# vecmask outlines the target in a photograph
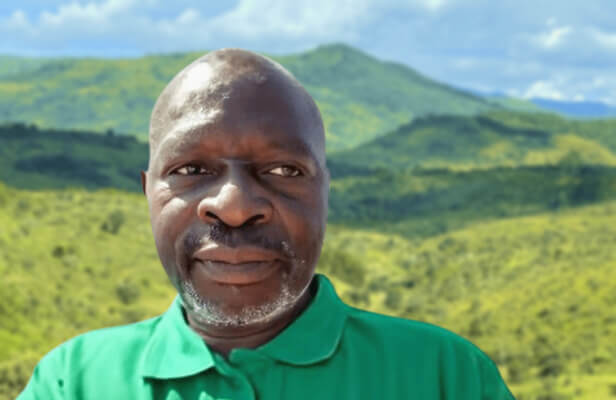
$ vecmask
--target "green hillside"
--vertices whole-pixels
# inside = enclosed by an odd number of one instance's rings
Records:
[[[345,300],[360,307],[441,325],[474,341],[494,359],[518,399],[607,399],[616,392],[616,280],[612,278],[616,255],[611,249],[616,235],[616,202],[518,218],[488,221],[444,234],[412,238],[365,229],[352,229],[340,224],[330,225],[319,269],[331,276]],[[152,240],[145,199],[140,195],[108,190],[93,192],[74,190],[28,192],[0,186],[0,312],[0,399],[11,399],[23,387],[36,361],[54,346],[82,331],[139,320],[165,311],[174,294],[160,266]]]
[[[317,102],[323,114],[328,135],[328,146],[331,151],[353,147],[358,144],[369,140],[417,117],[429,114],[459,114],[466,115],[503,107],[471,94],[434,81],[403,65],[380,61],[366,54],[345,45],[331,45],[320,47],[313,51],[289,57],[279,57],[278,60],[294,74],[306,87]]]
[[[527,112],[545,112],[546,110],[541,108],[530,100],[506,96],[500,95],[485,95],[484,98],[492,102],[501,106],[506,109],[514,111]]]
[[[502,166],[520,166],[553,165],[564,161],[591,164],[616,165],[616,120],[574,121],[565,119],[553,114],[500,111],[471,116],[432,116],[419,118],[381,137],[352,149],[336,153],[331,157],[332,163],[340,168],[347,166],[361,168],[390,168],[410,170],[417,166],[428,167],[445,167],[463,169]]]
[[[374,141],[377,150],[390,155],[383,163],[369,162],[369,167],[343,163],[352,152],[330,157],[329,166],[332,175],[329,220],[355,227],[371,226],[382,231],[403,233],[408,237],[431,235],[457,229],[470,223],[488,219],[519,216],[616,199],[616,167],[612,162],[611,152],[595,142],[570,135],[563,136],[578,146],[565,150],[552,146],[550,135],[544,131],[503,127],[498,131],[490,130],[472,134],[488,138],[482,142],[464,137],[469,143],[478,142],[488,147],[490,142],[505,138],[522,149],[531,149],[539,161],[536,165],[500,166],[461,169],[447,166],[407,168],[396,160],[420,158],[403,154],[406,150],[402,144],[394,144],[392,152],[378,146],[393,135]],[[79,187],[93,189],[110,187],[137,192],[141,191],[139,172],[147,166],[147,145],[129,136],[42,130],[20,124],[0,126],[0,180],[14,187],[30,189],[58,189]],[[430,130],[434,139],[440,135],[447,139],[482,117],[441,117],[451,125],[439,130]],[[465,142],[459,145],[459,160],[449,153],[453,166],[458,161],[470,162],[478,152]],[[356,150],[360,155],[349,159],[370,160],[364,153],[366,146]],[[550,161],[548,155],[559,153],[567,157]],[[396,223],[411,217],[415,223],[410,225]],[[604,158],[596,156],[591,149],[601,149]],[[588,143],[587,153],[578,142]],[[511,157],[508,162],[517,163],[522,161]],[[414,146],[421,150],[421,144],[416,142]]]
[[[0,121],[19,121],[36,124],[44,128],[104,131],[111,129],[145,138],[148,127],[148,121],[155,99],[172,76],[203,53],[186,53],[127,59],[66,58],[62,59],[30,59],[11,57],[0,58]],[[470,114],[503,107],[495,103],[431,80],[409,68],[398,64],[383,62],[345,45],[328,45],[297,55],[274,57],[296,75],[314,97],[322,111],[327,132],[328,151],[350,148],[386,132],[418,116],[443,113]]]
[[[14,56],[0,55],[0,77],[8,77],[38,69],[45,63],[49,62],[49,59],[41,58]]]
[[[75,132],[56,130],[39,130],[36,126],[20,124],[0,124],[0,181],[16,187],[32,189],[83,187],[90,189],[109,187],[132,191],[140,191],[140,182],[139,171],[147,168],[148,152],[147,144],[139,141],[133,136],[119,136],[112,133],[102,134],[91,132]]]
[[[599,166],[571,166],[565,164],[553,166],[504,168],[458,172],[447,169],[429,169],[396,174],[387,171],[361,177],[349,177],[333,180],[331,185],[329,220],[360,228],[367,226],[383,231],[403,234],[407,237],[422,237],[459,229],[469,224],[494,219],[535,214],[616,199],[616,168]],[[407,219],[413,221],[407,224]]]

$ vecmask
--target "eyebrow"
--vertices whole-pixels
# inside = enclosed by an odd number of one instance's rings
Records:
[[[205,131],[202,125],[198,130],[193,129],[182,131],[171,132],[165,135],[157,145],[154,158],[162,165],[166,165],[169,161],[180,157],[184,154],[196,153],[201,148],[201,144],[208,141],[199,136],[211,134],[213,133]],[[257,156],[251,158],[267,158],[268,155],[274,153],[283,153],[289,155],[289,157],[303,162],[316,171],[320,164],[316,155],[312,150],[309,145],[299,140],[290,140],[282,142],[271,138],[267,138]],[[226,140],[223,138],[213,138],[210,140]],[[176,136],[184,136],[184,139],[178,140]],[[171,140],[172,144],[165,144]]]

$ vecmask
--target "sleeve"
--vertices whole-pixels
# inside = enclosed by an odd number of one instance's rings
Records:
[[[515,400],[515,399],[503,380],[495,363],[484,353],[480,351],[479,362],[481,381],[481,400]]]
[[[62,360],[60,348],[56,348],[46,355],[34,369],[33,373],[29,381],[23,391],[18,395],[17,400],[58,400],[65,399],[64,392],[64,380],[63,373],[65,370]]]

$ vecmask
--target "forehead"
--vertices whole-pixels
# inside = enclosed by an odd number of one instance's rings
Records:
[[[296,131],[284,129],[284,125],[272,123],[268,124],[239,124],[217,119],[206,119],[193,118],[190,123],[180,123],[176,125],[166,134],[162,137],[153,156],[154,161],[166,162],[182,156],[188,153],[197,152],[213,157],[244,159],[266,158],[277,155],[283,152],[289,156],[300,158],[308,158],[318,161],[317,148],[302,135],[297,135]]]
[[[220,81],[208,65],[198,71],[199,79],[189,77],[178,82],[154,118],[157,140],[156,151],[151,155],[153,159],[174,157],[197,147],[205,149],[213,155],[242,156],[266,155],[268,151],[281,150],[309,156],[318,160],[324,157],[322,124],[312,101],[304,91],[274,77],[256,74],[229,82]],[[207,78],[204,85],[203,77]]]

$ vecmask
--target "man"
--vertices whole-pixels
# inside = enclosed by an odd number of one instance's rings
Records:
[[[143,189],[149,204],[153,234],[161,262],[179,295],[164,315],[135,324],[87,333],[60,345],[41,360],[20,399],[460,399],[495,400],[513,399],[491,360],[471,343],[452,333],[427,324],[378,315],[351,308],[340,301],[327,277],[314,274],[325,231],[329,178],[326,166],[324,130],[318,108],[303,87],[281,66],[261,56],[241,50],[226,49],[207,54],[181,71],[162,92],[153,110],[150,127],[150,161],[147,172],[142,172]]]

